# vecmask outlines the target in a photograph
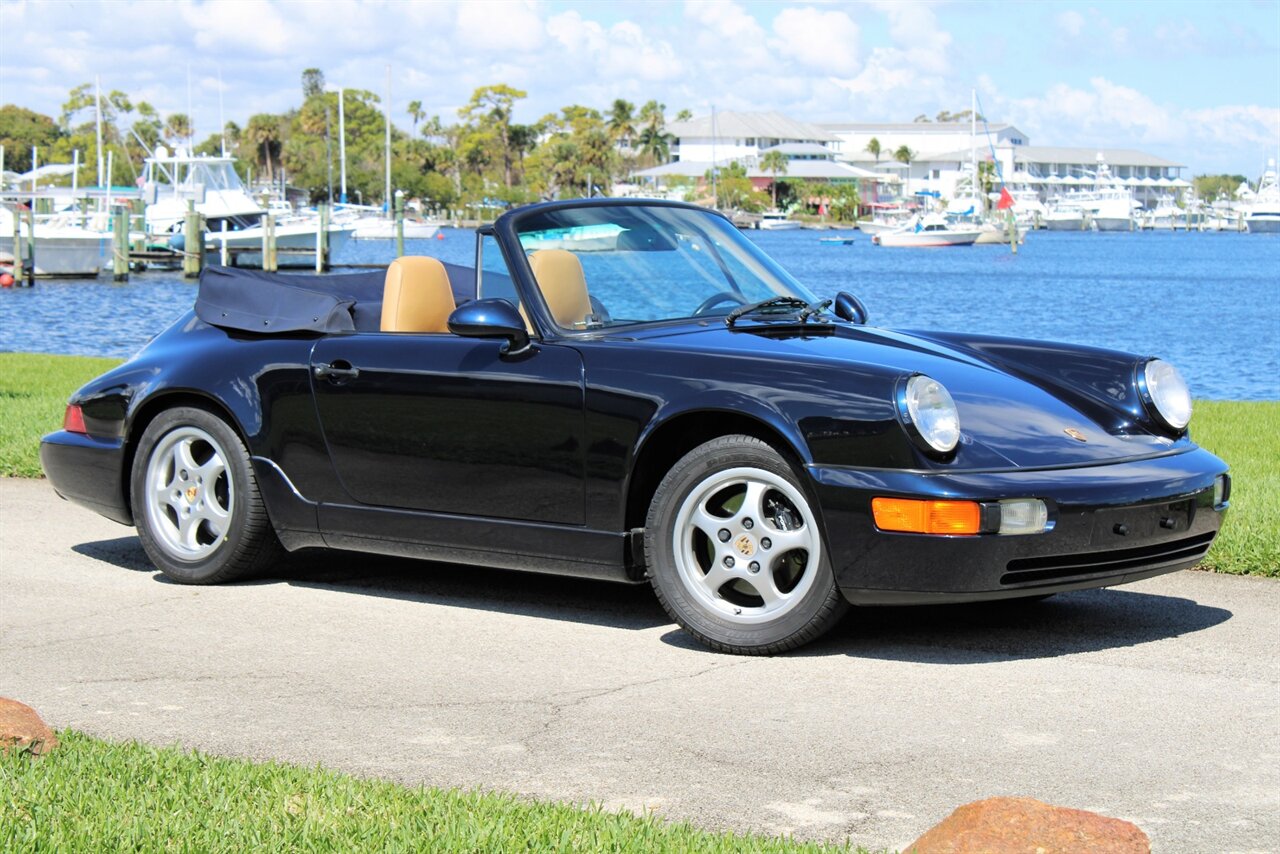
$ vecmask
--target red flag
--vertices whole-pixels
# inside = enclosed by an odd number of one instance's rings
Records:
[[[997,210],[1005,210],[1013,207],[1015,203],[1013,198],[1005,187],[1002,187],[1000,193],[1000,197],[997,204]]]

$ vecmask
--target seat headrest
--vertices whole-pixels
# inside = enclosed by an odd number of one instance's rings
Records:
[[[592,309],[581,263],[574,253],[559,248],[536,251],[529,259],[530,266],[549,309],[557,324],[568,329],[580,328]]]
[[[395,260],[388,268],[386,274],[380,327],[382,332],[448,332],[447,319],[456,307],[450,282],[443,264],[433,257],[405,256]]]

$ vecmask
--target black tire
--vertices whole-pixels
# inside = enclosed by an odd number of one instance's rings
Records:
[[[135,525],[148,557],[165,576],[180,583],[206,585],[230,581],[263,571],[281,559],[285,553],[275,533],[259,493],[247,449],[234,430],[225,421],[207,410],[185,406],[162,411],[147,427],[138,443],[130,476],[130,493]]]
[[[717,651],[738,654],[767,655],[792,650],[819,637],[837,623],[848,608],[831,571],[814,499],[786,460],[766,442],[741,434],[714,439],[692,450],[673,466],[654,493],[645,527],[646,569],[657,597],[669,615],[700,642]]]

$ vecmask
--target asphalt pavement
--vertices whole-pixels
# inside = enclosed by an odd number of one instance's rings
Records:
[[[320,551],[295,556],[271,578],[209,589],[168,583],[149,565],[134,532],[57,498],[45,481],[0,479],[0,694],[32,704],[54,728],[72,727],[104,738],[180,744],[222,755],[277,759],[413,783],[485,788],[654,813],[712,829],[752,830],[891,847],[905,845],[960,804],[995,795],[1022,795],[1131,820],[1148,833],[1157,852],[1280,851],[1280,581],[1183,572],[1111,590],[1065,594],[1041,603],[854,610],[827,639],[775,659],[741,658],[706,652],[668,620],[647,588]]]

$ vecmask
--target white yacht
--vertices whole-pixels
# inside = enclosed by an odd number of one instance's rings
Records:
[[[1050,201],[1041,220],[1046,229],[1056,231],[1081,231],[1087,227],[1086,211],[1079,200],[1068,196],[1059,196]]]
[[[1177,205],[1173,196],[1165,195],[1158,199],[1156,206],[1143,217],[1144,227],[1157,230],[1172,230],[1181,226],[1185,226],[1185,211]]]
[[[1262,177],[1252,202],[1246,213],[1245,222],[1250,233],[1280,233],[1280,184],[1277,180],[1276,163],[1275,159],[1269,159],[1267,168]]]
[[[874,245],[893,247],[912,247],[917,248],[974,245],[982,231],[976,226],[952,226],[945,217],[939,214],[932,213],[921,217],[914,218],[897,229],[871,235]]]
[[[802,228],[802,223],[798,221],[789,219],[786,211],[774,210],[762,212],[759,228],[763,230],[792,230]]]
[[[146,202],[146,228],[152,239],[167,238],[172,242],[182,232],[189,201],[195,201],[195,210],[204,216],[206,223],[206,249],[211,254],[219,254],[224,243],[229,249],[241,251],[235,259],[253,267],[261,264],[261,254],[246,251],[262,247],[265,228],[261,221],[266,210],[251,198],[234,169],[232,158],[189,154],[181,148],[172,153],[160,146],[145,162],[143,193]],[[293,217],[279,220],[275,225],[276,248],[287,251],[278,256],[280,266],[313,266],[318,224],[314,218]],[[352,235],[350,225],[330,224],[328,242],[331,255],[340,249]]]
[[[71,217],[57,215],[53,217],[38,217],[35,228],[34,249],[34,274],[43,277],[93,277],[111,263],[111,233],[78,226]],[[11,271],[15,262],[14,231],[14,213],[8,208],[0,206],[0,265]],[[30,233],[25,217],[19,217],[19,251],[25,260],[27,256],[27,240]]]

